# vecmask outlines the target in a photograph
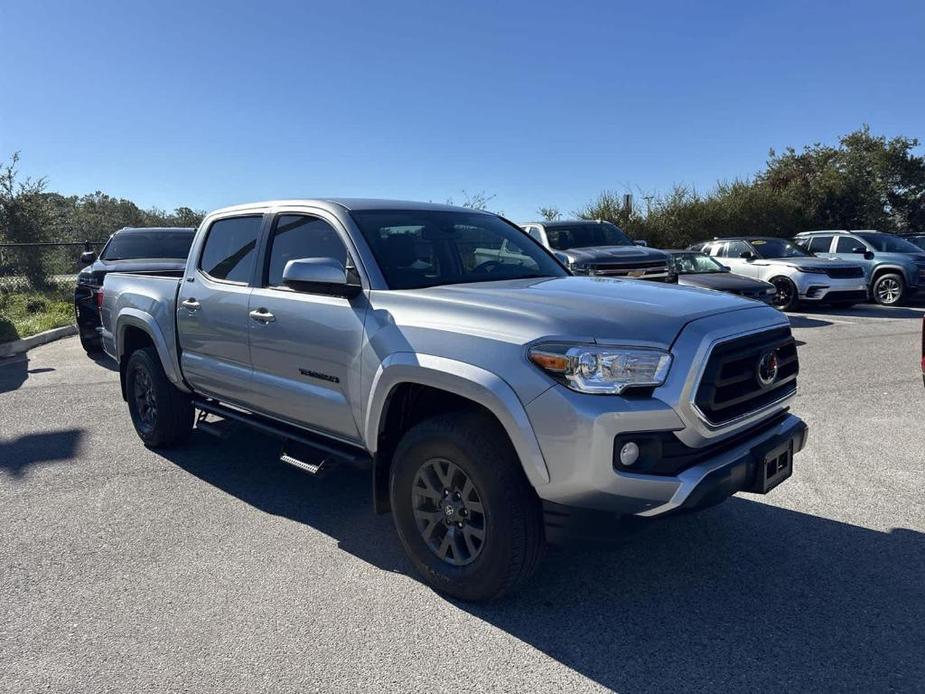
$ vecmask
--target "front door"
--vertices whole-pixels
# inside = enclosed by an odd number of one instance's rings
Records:
[[[181,281],[177,304],[177,321],[181,351],[181,366],[185,377],[196,391],[233,403],[247,404],[251,378],[251,365],[248,335],[248,302],[252,290],[249,285],[256,268],[256,246],[263,219],[262,214],[221,218],[211,224],[201,247],[190,250],[199,257]]]
[[[348,252],[337,221],[326,216],[292,212],[278,214],[272,224],[261,278],[249,299],[249,329],[254,381],[254,406],[260,411],[278,418],[353,440],[361,438],[350,402],[357,397],[367,301],[363,292],[352,299],[289,289],[283,285],[282,274],[288,260],[307,258],[333,258],[344,264]]]

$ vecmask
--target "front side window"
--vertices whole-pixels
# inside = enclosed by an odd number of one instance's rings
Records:
[[[262,221],[262,216],[247,216],[221,219],[213,223],[208,232],[200,260],[199,269],[213,279],[246,284],[251,280],[256,259],[256,244]]]
[[[860,241],[849,236],[839,236],[836,245],[836,253],[855,253],[862,254],[867,252],[867,247]]]
[[[550,247],[556,250],[564,250],[600,246],[617,246],[634,245],[621,229],[610,223],[602,223],[546,226],[546,232]]]
[[[271,234],[269,259],[266,275],[266,286],[278,287],[283,285],[283,272],[287,263],[291,260],[307,258],[332,258],[346,265],[347,251],[339,235],[329,223],[317,217],[293,214],[283,214],[278,217]]]
[[[811,254],[795,245],[789,241],[784,239],[754,239],[751,242],[759,257],[768,259],[798,257],[809,257]]]
[[[824,236],[814,236],[810,238],[808,245],[799,244],[801,247],[812,253],[828,253],[832,243],[833,236],[829,235]]]
[[[389,287],[393,289],[410,289],[442,285],[527,278],[568,276],[567,271],[545,250],[520,229],[491,214],[435,210],[383,210],[379,211],[353,211],[351,215],[370,247]]]

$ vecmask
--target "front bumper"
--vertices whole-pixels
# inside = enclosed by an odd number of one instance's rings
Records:
[[[854,300],[860,302],[866,300],[869,295],[867,282],[865,278],[834,279],[823,274],[807,273],[802,273],[795,281],[801,301],[812,302],[843,301]]]
[[[806,425],[797,417],[787,413],[781,408],[738,428],[731,427],[710,439],[693,435],[673,408],[656,398],[614,399],[576,394],[560,386],[551,389],[532,402],[527,409],[550,473],[550,482],[537,488],[537,493],[544,502],[561,506],[589,509],[622,515],[657,516],[685,507],[713,491],[725,496],[750,488],[758,456],[785,440],[794,439],[794,454],[803,448],[806,437]],[[661,471],[659,475],[631,471],[614,464],[616,441],[663,434],[676,438],[684,460],[677,473]]]

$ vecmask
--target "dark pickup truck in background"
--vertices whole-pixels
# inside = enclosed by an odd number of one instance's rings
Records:
[[[110,237],[98,257],[93,251],[85,251],[79,259],[88,265],[79,272],[74,295],[75,315],[82,347],[89,354],[101,353],[103,349],[99,332],[101,327],[98,303],[99,291],[103,285],[104,278],[110,272],[127,272],[140,273],[147,272],[168,273],[175,272],[178,277],[183,273],[195,230],[191,228],[126,228],[117,231]]]
[[[633,241],[617,226],[609,222],[598,220],[570,220],[572,221],[535,222],[523,225],[523,229],[532,237],[548,249],[575,274],[597,276],[630,278],[669,282],[674,282],[669,256],[665,252],[643,246]]]

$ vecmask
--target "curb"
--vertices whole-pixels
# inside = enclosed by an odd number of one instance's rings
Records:
[[[71,325],[49,330],[26,338],[4,343],[0,343],[0,358],[11,356],[25,352],[30,349],[59,339],[77,334],[77,325]]]

